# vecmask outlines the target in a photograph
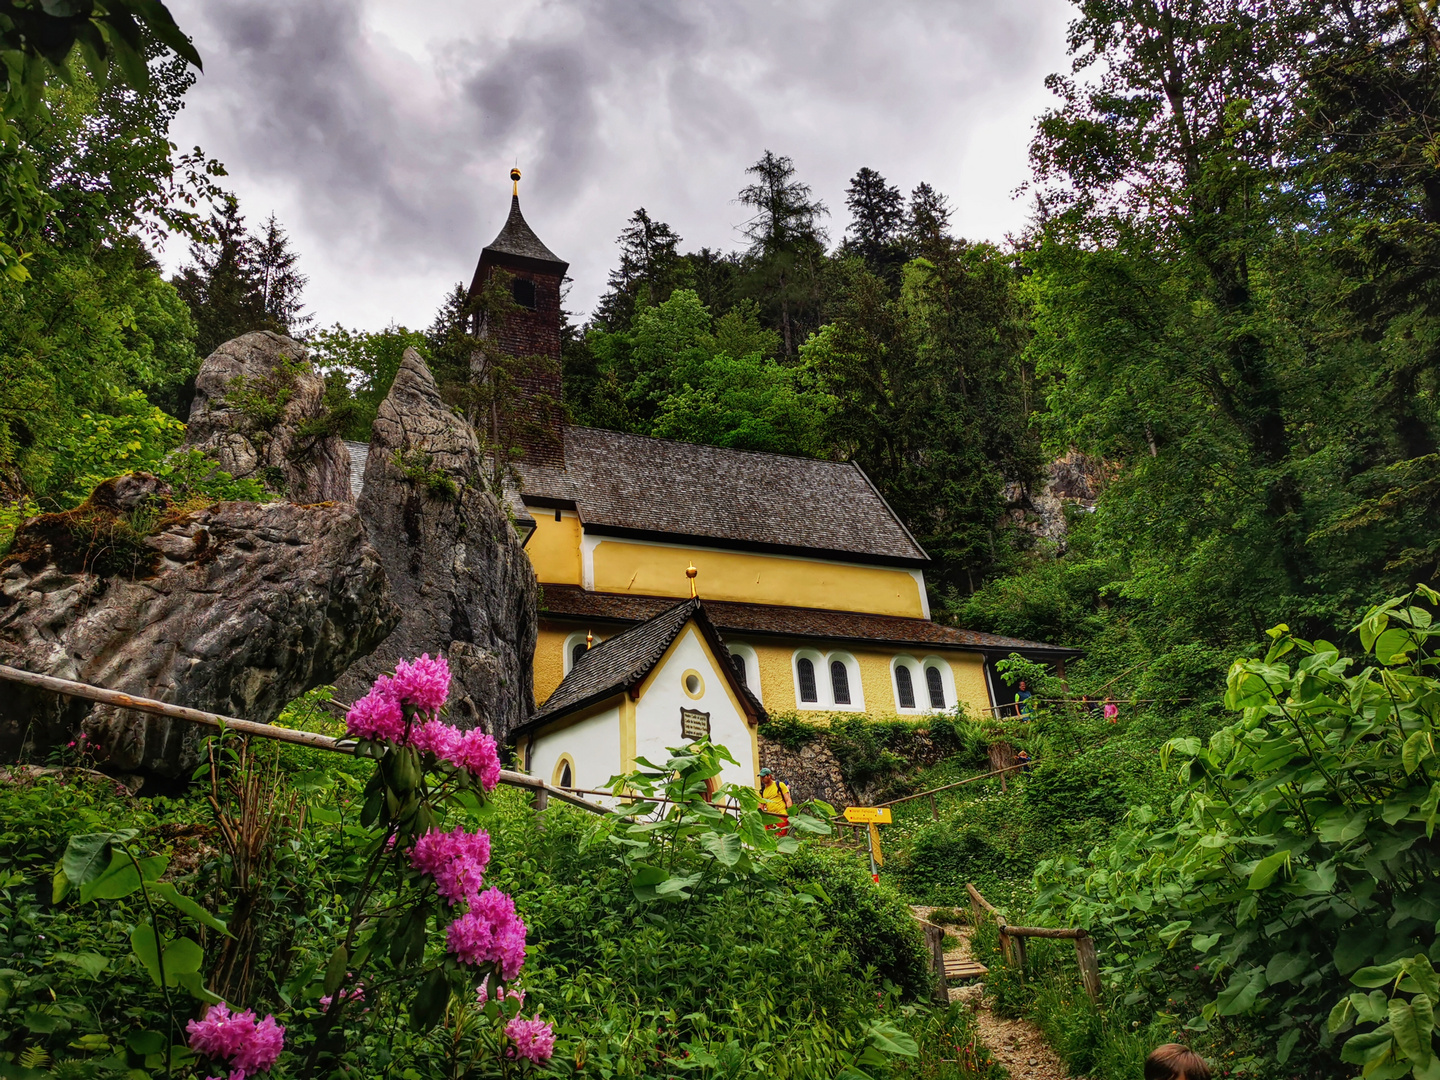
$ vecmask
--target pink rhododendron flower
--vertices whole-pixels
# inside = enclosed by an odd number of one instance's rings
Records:
[[[457,729],[439,720],[432,719],[412,727],[409,744],[423,752],[429,752],[441,759],[449,759],[454,753],[459,744],[462,733]]]
[[[438,892],[452,904],[465,901],[473,905],[479,894],[491,852],[490,838],[485,831],[470,832],[457,828],[447,832],[433,829],[417,839],[410,855],[411,863],[414,868],[435,878]]]
[[[284,1028],[277,1024],[273,1014],[258,1022],[252,1010],[231,1014],[227,1005],[222,1003],[209,1007],[203,1019],[188,1022],[189,1047],[199,1054],[231,1065],[230,1080],[242,1080],[254,1073],[269,1070],[277,1062],[283,1047]]]
[[[446,703],[451,675],[445,657],[438,657],[432,661],[427,652],[421,658],[411,661],[399,661],[396,666],[393,687],[397,699],[422,712],[434,714]]]
[[[551,1026],[537,1018],[528,1020],[516,1016],[506,1024],[505,1033],[513,1043],[516,1055],[536,1063],[540,1063],[549,1060],[553,1054],[554,1036]]]
[[[447,937],[448,948],[461,962],[475,966],[490,963],[498,965],[501,978],[507,981],[518,975],[524,962],[526,927],[517,916],[512,898],[493,887],[477,897],[471,904],[470,910],[450,924]]]
[[[323,1012],[328,1010],[332,1002],[337,998],[342,1002],[348,1000],[358,1002],[364,1002],[364,987],[361,983],[349,991],[341,989],[333,999],[331,995],[321,996],[319,1004]]]
[[[456,744],[446,758],[453,764],[478,778],[484,791],[490,792],[498,784],[501,768],[495,739],[476,728],[463,732],[459,732]]]
[[[347,735],[354,737],[399,742],[403,740],[405,732],[405,722],[402,708],[393,691],[392,681],[387,675],[378,677],[369,693],[354,704],[346,715]]]
[[[513,989],[508,989],[503,994],[497,993],[496,1000],[502,1002],[507,999],[516,1001],[523,1004],[526,995],[524,991]],[[483,1006],[489,1001],[489,977],[487,976],[477,990],[477,1004]]]

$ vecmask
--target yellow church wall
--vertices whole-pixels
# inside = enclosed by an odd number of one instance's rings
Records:
[[[842,564],[752,553],[630,542],[606,538],[597,544],[593,554],[594,590],[600,592],[683,598],[688,595],[688,582],[683,571],[692,560],[700,572],[698,583],[701,595],[707,599],[862,612],[920,618],[929,617],[924,605],[923,587],[915,575],[904,569]]]
[[[582,585],[581,552],[582,523],[574,512],[561,511],[561,520],[555,521],[555,511],[542,508],[530,508],[535,521],[535,529],[525,547],[539,582],[565,585]]]
[[[901,654],[921,659],[930,655],[944,660],[951,668],[956,696],[972,717],[981,718],[990,715],[990,703],[983,658],[980,654],[915,647],[888,646],[877,648],[866,648],[850,642],[818,642],[811,640],[750,639],[735,637],[731,644],[744,644],[754,651],[763,702],[770,712],[798,710],[793,672],[793,657],[798,649],[813,650],[825,654],[839,652],[853,656],[859,668],[865,713],[874,716],[895,715],[898,711],[890,669],[892,660]],[[817,719],[830,717],[831,709],[806,708],[801,714],[814,713]],[[917,687],[917,693],[923,693],[923,687]],[[837,714],[848,710],[834,709]]]
[[[919,660],[934,656],[948,663],[953,678],[955,695],[973,718],[987,717],[991,711],[983,657],[978,653],[899,646],[864,647],[852,642],[828,642],[803,639],[745,638],[734,636],[728,644],[745,646],[753,652],[763,703],[769,712],[797,711],[792,661],[797,649],[813,650],[823,654],[844,653],[855,658],[859,671],[865,713],[876,717],[899,714],[890,669],[894,657],[905,654]],[[581,622],[560,623],[545,620],[539,628],[534,661],[534,691],[537,704],[544,703],[563,678],[565,645],[572,635],[583,634],[585,627]],[[832,710],[809,708],[798,711],[826,723]],[[620,631],[609,624],[594,639],[599,641]],[[916,685],[916,694],[924,694],[923,685]],[[924,713],[906,713],[914,717]]]

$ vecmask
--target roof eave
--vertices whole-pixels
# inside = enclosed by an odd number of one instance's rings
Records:
[[[836,549],[818,548],[665,531],[613,525],[592,521],[585,521],[583,530],[586,534],[624,539],[636,539],[715,548],[786,556],[820,558],[832,561],[920,569],[926,567],[930,561],[928,555],[921,558]],[[527,493],[522,497],[539,505],[538,498]]]

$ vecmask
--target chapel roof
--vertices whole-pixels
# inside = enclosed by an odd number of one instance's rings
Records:
[[[520,734],[564,714],[580,709],[636,687],[649,675],[687,624],[694,620],[722,664],[729,660],[730,655],[700,600],[692,598],[656,612],[637,625],[581,653],[557,688],[526,722],[511,733]],[[759,720],[766,716],[764,707],[731,670],[731,683]]]
[[[1081,655],[1081,650],[1045,643],[941,625],[925,619],[887,615],[709,600],[704,605],[710,620],[722,633],[807,638],[979,652],[990,656],[1020,652],[1042,659],[1062,659]],[[541,617],[563,617],[620,622],[649,620],[675,602],[672,598],[596,593],[573,586],[546,584]]]
[[[563,468],[517,462],[521,499],[530,506],[575,508],[587,533],[649,538],[765,551],[804,553],[823,557],[921,567],[929,558],[858,464],[686,443],[587,427],[565,427]]]
[[[494,264],[504,267],[527,269],[564,276],[569,264],[557,256],[537,237],[522,215],[517,191],[513,196],[509,216],[498,234],[482,251],[472,286],[472,292],[481,283],[483,267]]]

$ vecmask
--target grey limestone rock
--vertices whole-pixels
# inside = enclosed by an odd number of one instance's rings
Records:
[[[246,334],[224,343],[203,361],[198,375],[184,447],[204,450],[236,478],[255,478],[293,502],[352,501],[349,452],[338,434],[323,432],[325,379],[309,366],[306,346],[280,334],[266,331]]]
[[[485,464],[472,427],[444,405],[430,371],[415,350],[406,351],[388,396],[378,409],[358,504],[372,544],[378,550],[403,614],[402,622],[375,652],[357,663],[336,686],[340,697],[347,701],[364,694],[377,675],[423,653],[446,656],[453,674],[449,719],[461,727],[480,727],[501,739],[534,711],[532,661],[537,632],[536,583],[532,567],[502,506],[480,483]]]
[[[78,568],[49,543],[33,544],[0,571],[0,663],[259,722],[272,722],[286,703],[311,687],[329,682],[383,639],[399,619],[377,553],[368,542],[355,506],[226,502],[178,518],[143,541],[156,557],[135,576],[104,576]],[[0,756],[43,758],[47,747],[70,740],[82,726],[104,750],[108,768],[121,772],[186,778],[197,762],[197,745],[209,728],[0,683]],[[121,502],[145,488],[144,479],[112,485]],[[62,514],[50,516],[52,534],[65,525]]]

